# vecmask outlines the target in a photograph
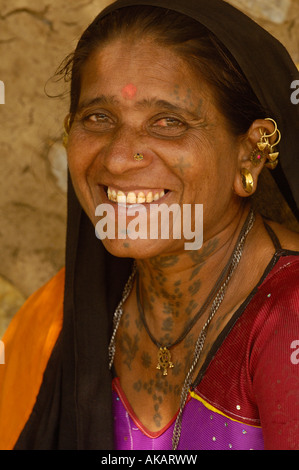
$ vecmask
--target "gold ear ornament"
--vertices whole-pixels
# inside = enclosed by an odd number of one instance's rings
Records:
[[[244,190],[249,194],[251,194],[253,190],[253,186],[254,182],[253,177],[249,170],[246,169],[248,168],[242,168],[240,172],[241,176],[242,184]]]
[[[261,135],[260,141],[257,143],[256,147],[251,154],[250,159],[252,163],[256,166],[266,159],[267,161],[265,164],[266,167],[270,169],[275,169],[278,163],[278,159],[279,153],[274,151],[274,147],[278,145],[281,139],[281,134],[278,128],[277,124],[274,120],[270,118],[264,119],[273,122],[275,129],[271,134],[268,134],[260,128],[259,130]],[[277,133],[277,139],[274,144],[270,144],[270,138],[274,136]]]

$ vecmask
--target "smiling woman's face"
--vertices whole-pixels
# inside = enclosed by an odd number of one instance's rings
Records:
[[[94,213],[99,204],[110,204],[118,214],[118,204],[143,204],[149,213],[151,205],[156,204],[203,204],[204,228],[205,239],[216,234],[227,222],[238,198],[234,195],[233,188],[237,172],[240,149],[239,139],[231,134],[224,118],[216,108],[211,90],[188,65],[171,50],[150,41],[142,40],[138,44],[127,41],[117,40],[94,53],[85,64],[81,76],[81,92],[78,108],[71,128],[68,146],[68,159],[70,172],[75,190],[81,204],[95,226],[98,220]],[[109,251],[118,256],[140,257],[181,251],[185,240],[107,240],[103,241]],[[144,159],[137,161],[133,158],[136,153],[142,154]]]

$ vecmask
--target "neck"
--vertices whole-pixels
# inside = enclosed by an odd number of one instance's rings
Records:
[[[139,274],[140,297],[146,319],[154,335],[158,334],[161,340],[174,339],[173,335],[179,325],[184,325],[190,321],[202,306],[227,263],[233,251],[236,242],[249,211],[247,207],[243,212],[238,214],[220,231],[209,239],[205,240],[201,249],[194,251],[186,251],[182,253],[156,257],[137,261],[137,267]]]

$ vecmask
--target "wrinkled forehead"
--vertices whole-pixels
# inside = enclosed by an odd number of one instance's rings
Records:
[[[121,103],[129,105],[133,104],[140,109],[152,107],[163,104],[166,108],[166,101],[172,103],[173,107],[180,104],[192,109],[197,101],[203,99],[210,102],[214,102],[213,91],[203,78],[187,62],[168,47],[158,46],[151,41],[129,47],[129,45],[121,39],[117,39],[94,51],[84,65],[81,71],[81,81],[80,94],[77,112],[89,104],[116,106]]]

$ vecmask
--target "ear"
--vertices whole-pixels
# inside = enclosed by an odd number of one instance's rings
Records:
[[[237,169],[234,182],[234,190],[237,195],[243,197],[247,197],[251,195],[257,190],[258,178],[266,162],[266,158],[262,159],[255,164],[251,161],[251,157],[254,150],[257,149],[257,144],[260,140],[263,133],[272,134],[276,128],[271,120],[259,119],[253,122],[246,134],[240,137],[240,143]],[[246,169],[252,176],[252,188],[251,192],[247,192],[243,187],[241,173],[242,169]]]

